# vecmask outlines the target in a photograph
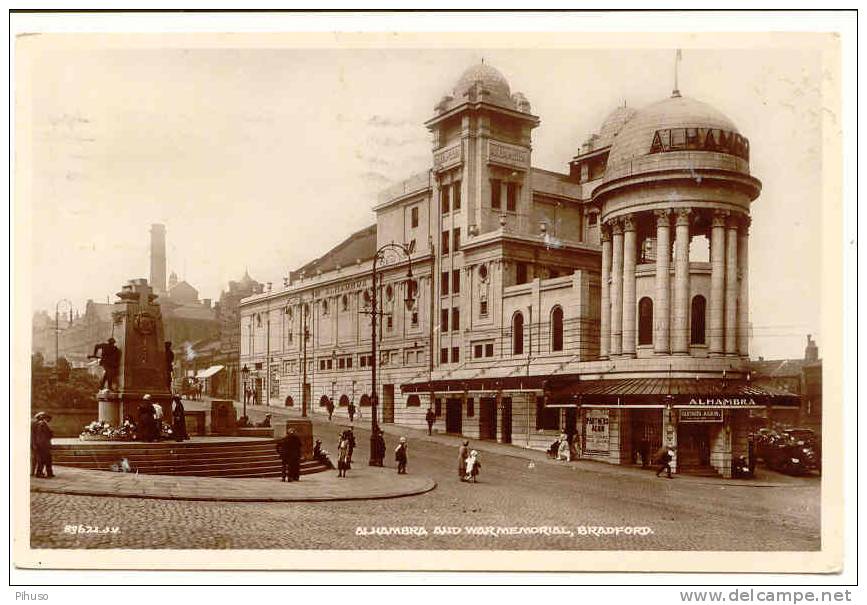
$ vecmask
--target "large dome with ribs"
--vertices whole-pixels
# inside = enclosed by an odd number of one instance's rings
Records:
[[[749,174],[749,165],[746,159],[723,149],[723,143],[713,144],[722,137],[728,138],[738,134],[738,129],[730,119],[711,105],[688,97],[674,96],[643,108],[624,122],[615,136],[609,155],[604,180],[609,181],[647,171],[656,170],[702,168],[727,170]],[[691,134],[702,137],[702,145],[678,146],[674,144],[675,137],[685,137],[688,128]],[[710,144],[705,145],[708,130],[712,131]],[[664,145],[660,149],[657,132]]]

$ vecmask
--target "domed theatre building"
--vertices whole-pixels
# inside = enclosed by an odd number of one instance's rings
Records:
[[[337,417],[346,416],[351,403],[360,414],[355,421],[369,423],[375,395],[377,422],[425,428],[428,407],[436,413],[435,431],[543,450],[565,432],[579,457],[617,464],[635,464],[665,445],[675,450],[674,470],[731,476],[732,458],[748,453],[748,433],[782,407],[798,407],[793,395],[751,384],[749,373],[749,291],[748,276],[750,205],[760,195],[761,183],[749,173],[749,140],[718,109],[678,94],[641,109],[617,107],[561,173],[532,167],[532,131],[541,123],[524,94],[514,92],[501,72],[483,63],[469,67],[437,105],[426,125],[432,136],[431,168],[384,192],[374,207],[377,222],[286,277],[281,288],[269,288],[241,301],[241,360],[249,381],[270,405],[286,405],[300,414],[321,415],[333,403]],[[379,255],[375,291],[371,279],[376,250],[393,242],[407,245],[411,262],[401,255]],[[371,299],[377,304],[376,390],[371,392]]]

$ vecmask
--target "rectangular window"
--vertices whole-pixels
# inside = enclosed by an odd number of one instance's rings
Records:
[[[450,241],[449,235],[449,231],[443,231],[441,240],[442,240],[441,246],[443,255],[446,255],[450,253],[449,245]]]
[[[488,302],[485,300],[481,301],[480,302],[480,316],[485,318],[488,314]]]
[[[442,414],[442,406],[441,399],[436,397],[435,402],[435,416],[439,418]]]
[[[414,228],[418,227],[419,221],[419,208],[416,206],[411,209],[411,227]]]
[[[597,224],[598,214],[596,213],[592,213],[588,215],[588,224],[592,226]]]
[[[528,275],[527,264],[523,262],[518,262],[516,266],[516,284],[522,284],[527,283],[528,279]]]
[[[492,343],[488,343],[486,344],[485,345],[485,357],[493,357],[494,351],[494,344]]]
[[[536,404],[536,430],[560,430],[560,408],[549,408],[544,406],[544,397],[537,397]]]
[[[507,183],[507,211],[511,212],[515,212],[516,208],[518,193],[518,184],[510,182],[511,183]]]
[[[367,365],[366,361],[366,357],[365,355],[361,355],[359,359],[360,361],[360,367],[366,367]]]
[[[474,417],[474,399],[472,398],[468,398],[467,401],[467,417]]]
[[[327,359],[329,360],[326,360],[326,369],[329,370],[333,369],[333,363],[331,359]]]
[[[326,369],[325,368],[325,360],[323,359],[324,360],[320,360],[320,365],[319,369],[322,370]]]
[[[393,328],[393,316],[389,315],[388,317],[387,315],[387,330],[391,331]]]
[[[460,359],[460,351],[459,347],[452,347],[451,352],[451,359],[452,363],[458,363]]]
[[[454,294],[460,293],[460,270],[452,270],[452,290]]]
[[[440,363],[444,364],[448,363],[448,354],[449,352],[447,348],[441,348],[440,361]]]
[[[441,208],[442,214],[447,214],[450,209],[449,190],[449,186],[444,186],[440,188],[441,200]]]
[[[474,358],[481,358],[483,355],[483,345],[481,344],[477,344],[475,345],[474,346]]]
[[[449,272],[442,272],[441,277],[441,290],[440,295],[449,295]]]
[[[345,360],[344,358],[340,358],[338,361],[338,369],[345,369]]]
[[[491,209],[500,209],[501,205],[501,181],[496,179],[490,181],[491,185]]]
[[[451,327],[452,331],[458,331],[460,328],[460,308],[452,308],[452,314]]]
[[[455,211],[460,210],[461,206],[461,181],[456,181],[452,186],[452,190],[453,208]]]
[[[449,330],[449,309],[441,309],[441,332],[446,334]]]
[[[460,238],[461,230],[462,229],[458,228],[453,229],[452,243],[452,247],[455,252],[459,251],[460,247]]]
[[[346,360],[346,367],[351,369],[353,366],[353,359],[352,357],[348,357]]]
[[[413,326],[417,326],[419,322],[419,317],[418,312],[414,311],[411,315],[411,325]]]

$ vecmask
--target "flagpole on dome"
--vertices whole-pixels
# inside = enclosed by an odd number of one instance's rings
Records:
[[[674,88],[672,92],[672,98],[682,97],[681,96],[678,85],[678,74],[679,64],[682,59],[682,51],[679,47],[676,51],[674,66]]]

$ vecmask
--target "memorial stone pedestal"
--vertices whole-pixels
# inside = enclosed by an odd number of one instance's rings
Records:
[[[114,426],[121,424],[126,416],[131,416],[137,422],[137,409],[145,395],[150,395],[150,401],[163,407],[164,422],[171,420],[171,393],[168,386],[162,317],[159,304],[155,302],[157,297],[145,279],[133,279],[117,295],[120,300],[115,302],[112,314],[114,336],[121,351],[121,360],[118,379],[118,392],[101,391],[97,396],[100,421],[105,421]]]

